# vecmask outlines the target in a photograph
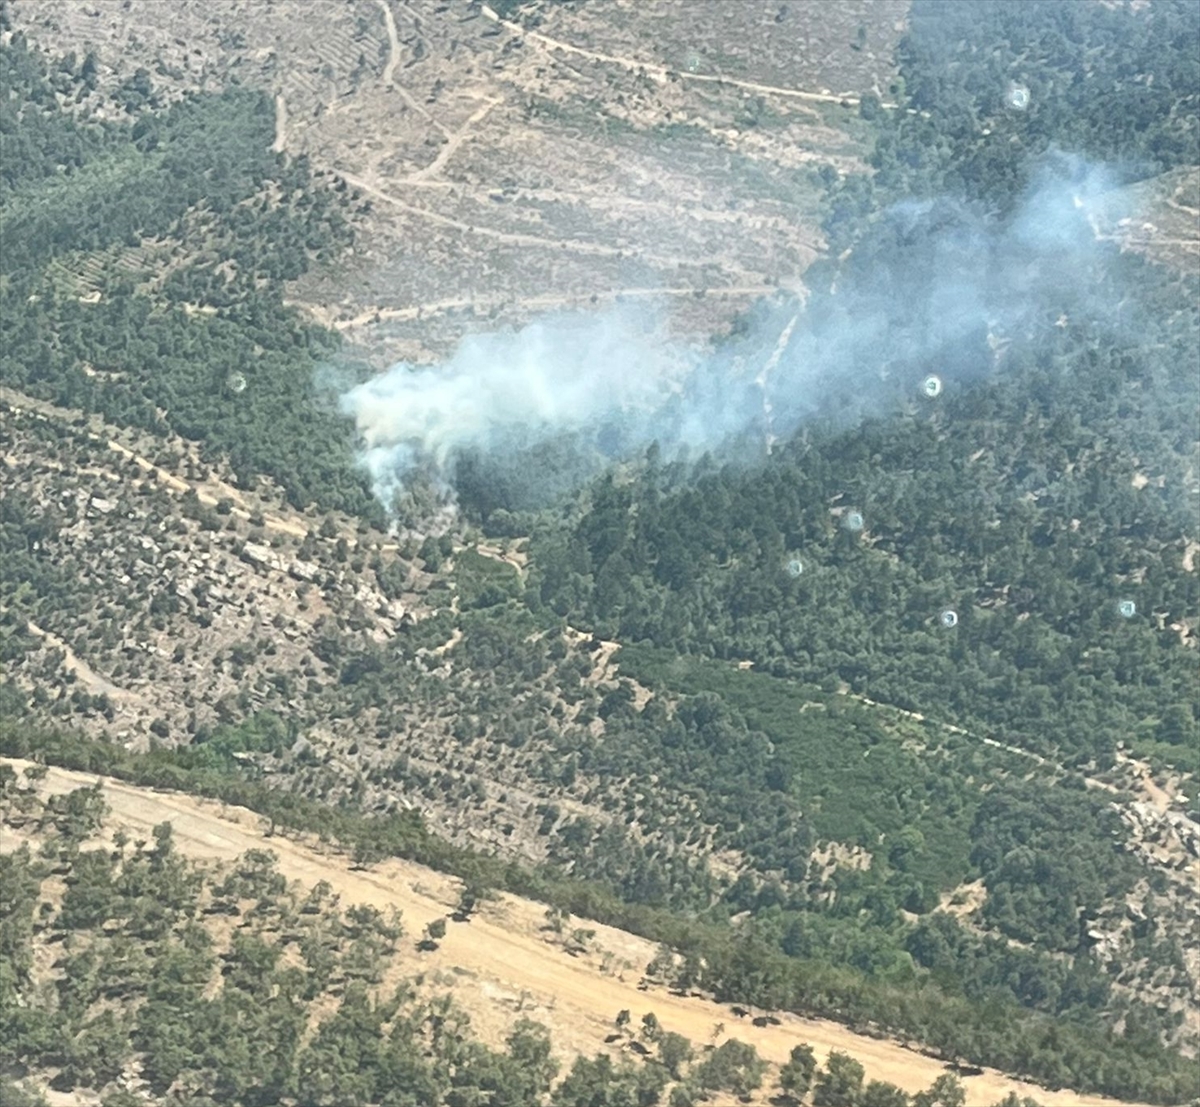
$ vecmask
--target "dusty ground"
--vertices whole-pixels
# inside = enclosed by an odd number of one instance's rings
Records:
[[[1121,248],[1144,254],[1156,261],[1190,273],[1195,273],[1200,259],[1200,166],[1173,170],[1160,176],[1104,194],[1096,199],[1092,226],[1099,240],[1118,242]]]
[[[702,1044],[732,1036],[753,1044],[764,1058],[779,1064],[795,1044],[811,1042],[821,1059],[833,1048],[847,1051],[864,1063],[868,1079],[888,1080],[912,1092],[927,1088],[944,1069],[939,1062],[908,1050],[898,1044],[855,1035],[836,1024],[781,1014],[779,1026],[757,1027],[734,1016],[730,1008],[703,999],[679,997],[660,990],[638,991],[639,970],[654,956],[654,946],[632,935],[594,923],[593,955],[573,959],[543,933],[544,908],[505,894],[466,924],[451,924],[438,952],[426,955],[429,971],[443,970],[440,982],[452,984],[457,999],[470,1011],[476,1029],[484,1038],[499,1039],[513,1020],[514,1006],[549,1025],[561,1055],[600,1050],[618,1011],[654,1012],[664,1027]],[[141,837],[160,821],[171,820],[178,849],[196,859],[231,860],[250,848],[269,848],[278,855],[280,872],[308,887],[326,879],[345,906],[358,903],[401,909],[408,934],[449,913],[457,899],[454,880],[415,864],[392,860],[369,871],[350,871],[347,857],[319,849],[315,841],[263,836],[260,819],[251,812],[178,794],[142,789],[105,778],[105,797],[112,809],[110,824],[123,824]],[[1035,1097],[1047,1107],[1111,1104],[1115,1101],[1041,1089],[989,1071],[965,1080],[969,1104],[993,1103],[1011,1091]],[[95,775],[51,769],[40,786],[42,796],[93,784]],[[632,971],[604,973],[596,962],[602,949],[637,966]],[[31,763],[9,760],[19,772]]]
[[[430,358],[445,352],[463,331],[518,321],[548,308],[582,306],[619,296],[659,296],[682,330],[711,332],[765,290],[799,288],[804,269],[821,251],[813,168],[863,171],[863,126],[855,111],[859,94],[874,90],[887,100],[893,47],[902,29],[908,0],[848,0],[833,11],[815,0],[637,4],[624,0],[533,7],[525,25],[498,18],[488,6],[461,0],[285,0],[271,4],[241,0],[128,0],[13,0],[13,26],[54,50],[97,51],[103,84],[114,84],[143,64],[166,94],[238,81],[266,89],[276,102],[275,149],[309,156],[317,170],[336,174],[368,203],[355,255],[339,271],[300,282],[293,299],[344,332],[380,365],[395,357]]]

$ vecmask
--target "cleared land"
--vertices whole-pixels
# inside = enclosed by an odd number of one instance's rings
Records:
[[[353,0],[347,3],[131,0],[128,4],[13,0],[13,25],[49,49],[99,55],[102,85],[112,86],[143,65],[165,95],[237,81],[268,90],[276,105],[275,149],[306,157],[358,193],[360,232],[355,257],[338,271],[303,279],[292,299],[346,334],[373,362],[440,357],[465,330],[516,323],[550,307],[586,306],[596,299],[663,290],[664,309],[684,332],[712,332],[766,290],[799,290],[804,270],[821,252],[814,169],[863,172],[866,134],[856,108],[860,94],[874,90],[887,100],[893,48],[903,26],[907,0],[850,0],[833,11],[815,1],[669,4],[547,5],[522,26],[466,0]]]

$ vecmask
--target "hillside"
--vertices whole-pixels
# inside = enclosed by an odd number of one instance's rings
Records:
[[[814,1107],[964,1107],[941,1073],[961,1074],[968,1103],[1184,1103],[1200,1044],[1200,742],[1197,648],[1200,528],[1196,185],[1200,26],[1193,4],[883,3],[354,0],[318,9],[299,3],[9,0],[0,14],[0,754],[52,767],[38,787],[48,796],[102,775],[115,819],[148,830],[170,818],[180,855],[223,864],[266,844],[300,900],[323,880],[352,902],[403,910],[408,936],[457,911],[444,936],[388,951],[381,979],[424,978],[387,1020],[375,1084],[320,1091],[330,1103],[575,1104],[606,1071],[594,1054],[639,1061],[609,1075],[627,1102],[811,1102]],[[211,1057],[182,1102],[292,1102],[316,1091],[321,1066],[285,1042],[272,1088],[237,1086]],[[456,1029],[475,1090],[455,1091],[440,1038],[398,1061],[392,1027],[446,990],[472,1017]],[[154,1053],[133,1009],[71,1011],[80,1057],[128,1030],[124,1051]],[[45,977],[25,975],[0,993],[0,1019],[58,1018]],[[67,1059],[41,1023],[6,1060],[47,1088]],[[121,1099],[106,1069],[74,1082],[105,1107],[164,1101],[170,1080]],[[510,1069],[522,1049],[580,1080],[514,1090]],[[276,998],[310,1028],[340,1006],[333,993],[299,999],[282,976]],[[51,842],[43,875],[51,918],[77,857]],[[4,834],[40,848],[55,821],[23,793],[31,814]],[[551,1040],[507,1040],[519,1011],[547,1027]],[[36,964],[69,937],[58,920],[37,931]],[[202,1052],[203,1034],[178,1027],[176,1048]]]
[[[455,883],[422,866],[390,861],[365,871],[349,865],[349,858],[310,837],[265,834],[261,819],[251,811],[78,773],[40,769],[31,762],[3,761],[23,784],[6,785],[5,856],[25,848],[61,856],[63,836],[36,830],[46,810],[29,798],[88,797],[96,784],[107,811],[76,845],[77,854],[41,885],[42,898],[52,909],[37,911],[33,955],[38,981],[73,978],[46,971],[65,932],[79,928],[77,898],[86,858],[98,845],[113,851],[115,841],[159,841],[157,827],[169,823],[171,855],[201,865],[209,895],[200,899],[198,918],[215,941],[214,952],[225,953],[241,939],[307,951],[302,927],[353,934],[354,910],[373,909],[381,938],[374,965],[346,941],[310,1020],[360,979],[380,1001],[402,980],[415,978],[415,996],[438,1010],[438,997],[447,996],[470,1017],[470,1033],[490,1048],[502,1050],[517,1013],[549,1029],[553,1052],[565,1071],[577,1053],[637,1057],[634,1035],[612,1034],[618,1011],[653,1012],[664,1032],[680,1034],[708,1050],[731,1037],[751,1045],[775,1067],[786,1062],[793,1047],[809,1042],[822,1065],[831,1050],[847,1051],[864,1065],[867,1076],[917,1093],[935,1082],[945,1069],[938,1062],[893,1044],[852,1035],[836,1024],[785,1016],[763,1027],[725,1005],[637,984],[638,971],[609,968],[614,959],[634,966],[654,955],[653,945],[611,927],[596,926],[584,952],[567,952],[548,926],[541,906],[506,894],[484,903],[467,921],[453,922],[434,950],[401,953],[395,930],[412,935],[455,912],[459,899]],[[1120,1105],[1110,1100],[1047,1092],[990,1072],[963,1078],[967,1102],[993,1102],[1009,1094],[1034,1095],[1044,1105]],[[117,934],[104,911],[90,907],[90,918],[106,924],[86,949]],[[767,1103],[765,1092],[744,1102]],[[123,917],[115,899],[109,910]],[[244,920],[234,928],[228,916]]]
[[[880,891],[839,871],[840,850],[869,850],[888,862],[872,870],[897,905],[918,915],[933,911],[980,871],[972,854],[994,831],[970,824],[987,791],[997,785],[1019,805],[1075,775],[1035,754],[897,713],[848,708],[815,690],[777,693],[770,678],[729,667],[667,665],[644,651],[599,652],[568,630],[523,621],[511,608],[480,605],[482,584],[511,588],[518,576],[492,548],[449,550],[453,562],[432,544],[421,559],[368,530],[343,530],[239,492],[193,462],[188,472],[161,468],[129,489],[119,471],[143,446],[95,423],[85,432],[63,411],[42,404],[38,413],[10,409],[6,455],[14,478],[6,510],[41,519],[51,503],[58,515],[36,538],[49,576],[26,578],[14,552],[7,581],[36,579],[42,598],[32,605],[16,591],[5,641],[7,672],[41,710],[137,749],[190,742],[196,767],[241,766],[276,786],[381,812],[416,809],[457,843],[615,883],[635,899],[695,908],[722,889],[733,910],[754,906],[759,880],[839,907],[821,929],[808,929],[807,949],[828,958],[843,940],[836,919],[853,897],[872,905]],[[1054,830],[1042,849],[1086,851],[1089,834],[1120,834],[1138,864],[1075,876],[1104,960],[1135,957],[1121,983],[1154,973],[1153,999],[1182,1011],[1198,968],[1186,950],[1195,837],[1172,799],[1147,806],[1138,763],[1126,758],[1088,785],[1121,798],[1114,822],[1106,798],[1075,813],[1097,829]],[[773,785],[774,808],[752,813],[731,800],[745,765],[683,766],[671,756],[672,734],[657,736],[622,704],[637,701],[646,723],[717,692],[728,703],[717,726],[741,743],[763,730],[776,748],[776,775],[822,762],[818,776],[796,777],[789,800]],[[1049,914],[1029,903],[1007,922],[985,910],[989,931],[1069,951],[1081,938],[1061,914],[1052,939]],[[1137,916],[1157,915],[1157,929],[1144,934],[1091,899],[1096,879],[1124,889]],[[906,961],[905,941],[880,930],[848,960]],[[530,683],[529,691],[497,717],[487,705],[491,688]],[[909,860],[873,845],[899,834],[921,844]],[[81,441],[88,443],[87,492],[74,493]],[[845,805],[820,814],[821,799],[836,779]],[[710,743],[713,726],[688,707],[688,726]],[[132,634],[121,639],[104,600],[119,607]],[[798,870],[789,853],[807,843],[814,860]],[[47,682],[69,682],[53,704],[43,692]],[[899,781],[923,799],[895,804]],[[656,796],[638,785],[649,770],[660,780]],[[540,705],[556,703],[548,723],[537,723]],[[713,793],[712,779],[724,780],[728,798]],[[798,833],[787,813],[807,814]],[[517,647],[531,629],[540,644]]]
[[[315,21],[301,1],[268,5],[192,0],[166,7],[152,0],[119,5],[17,0],[10,5],[14,26],[57,53],[95,54],[101,91],[143,67],[165,98],[194,87],[219,88],[234,82],[268,92],[276,108],[276,149],[308,158],[319,176],[332,174],[353,188],[362,223],[354,257],[335,269],[304,278],[288,296],[352,338],[372,361],[443,354],[466,324],[511,322],[556,305],[581,305],[623,296],[665,295],[678,305],[680,328],[711,327],[781,283],[790,288],[822,248],[815,169],[862,167],[862,132],[851,108],[861,91],[886,85],[905,3],[850,4],[832,21],[811,4],[754,3],[750,21],[762,41],[803,39],[812,49],[801,56],[746,44],[747,56],[731,56],[722,40],[727,23],[712,6],[657,6],[654,15],[626,5],[614,19],[559,5],[535,33],[477,3],[389,3],[367,0],[330,7]],[[868,50],[856,49],[856,29],[868,21],[874,31]],[[713,83],[720,72],[754,87]],[[629,46],[653,40],[653,52]]]

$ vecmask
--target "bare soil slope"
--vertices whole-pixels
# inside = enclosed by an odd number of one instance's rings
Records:
[[[52,50],[98,53],[105,88],[145,66],[165,95],[237,81],[268,90],[277,106],[275,149],[309,156],[317,167],[339,176],[367,207],[356,258],[341,272],[308,278],[294,291],[296,300],[363,343],[377,359],[436,356],[470,327],[521,319],[544,309],[656,292],[677,309],[682,327],[711,330],[766,289],[798,286],[804,269],[822,251],[812,170],[865,171],[858,94],[886,89],[893,78],[890,59],[907,9],[906,0],[851,0],[833,12],[813,0],[643,4],[616,0],[532,8],[521,24],[468,0],[353,0],[343,3],[158,0],[13,0],[13,26]]]
[[[1098,198],[1093,224],[1097,238],[1118,243],[1122,249],[1134,250],[1161,264],[1167,265],[1187,273],[1195,273],[1200,256],[1200,167],[1188,167],[1170,171],[1159,176],[1114,191]]]

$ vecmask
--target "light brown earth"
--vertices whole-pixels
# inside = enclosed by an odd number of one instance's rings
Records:
[[[74,674],[92,694],[106,695],[115,700],[131,700],[136,701],[142,699],[136,694],[117,686],[90,667],[87,662],[78,657],[72,648],[60,638],[32,622],[27,622],[27,628],[33,634],[44,639],[51,648],[63,652],[63,667],[69,672]]]
[[[92,438],[123,457],[132,461],[145,473],[169,490],[176,493],[194,492],[202,505],[213,507],[224,498],[234,502],[231,514],[246,521],[251,515],[242,492],[211,471],[203,481],[188,481],[160,466],[111,435],[118,433],[93,415],[88,422],[95,429]],[[80,412],[66,409],[33,398],[9,388],[0,386],[0,402],[7,404],[17,416],[26,411],[59,422],[74,423],[85,417]],[[310,529],[301,513],[292,511],[290,515],[276,511],[263,511],[264,528],[303,539]]]
[[[838,1024],[781,1014],[779,1026],[757,1027],[737,1018],[729,1007],[701,998],[683,998],[658,989],[638,991],[639,968],[652,958],[655,946],[635,936],[595,923],[586,924],[597,933],[591,944],[639,967],[620,975],[605,974],[597,964],[571,956],[542,936],[544,907],[513,896],[502,895],[467,924],[450,924],[445,941],[422,963],[456,978],[455,995],[471,1014],[474,1027],[485,1037],[500,1035],[512,1020],[512,999],[519,999],[524,1010],[548,1025],[562,1054],[599,1051],[618,1011],[628,1009],[637,1017],[652,1010],[666,1030],[683,1034],[699,1045],[731,1035],[753,1045],[763,1057],[778,1065],[795,1045],[808,1041],[822,1060],[830,1049],[845,1050],[864,1064],[868,1079],[887,1080],[913,1093],[929,1086],[944,1070],[943,1064],[891,1042],[854,1034]],[[319,847],[314,839],[297,840],[264,834],[260,817],[249,811],[175,793],[135,787],[109,778],[100,778],[112,813],[109,823],[119,823],[143,837],[159,822],[172,821],[177,848],[194,859],[231,860],[249,849],[269,848],[278,855],[280,872],[308,887],[327,880],[346,907],[356,903],[401,910],[409,935],[450,912],[457,898],[454,880],[413,863],[392,860],[367,871],[351,871],[346,856]],[[968,1104],[993,1104],[1011,1091],[1034,1097],[1046,1107],[1117,1106],[1117,1101],[1043,1089],[989,1071],[964,1079]],[[39,786],[41,795],[58,794],[95,783],[96,775],[51,768]],[[33,763],[5,758],[19,773]],[[714,1037],[716,1024],[723,1024],[723,1035]]]
[[[1146,255],[1156,261],[1190,273],[1195,272],[1200,255],[1200,167],[1182,167],[1144,181],[1105,193],[1094,200],[1091,214],[1093,229],[1098,240],[1115,242],[1124,250],[1131,250]]]
[[[903,29],[907,0],[845,0],[833,9],[818,0],[712,0],[703,4],[672,0],[539,6],[528,28],[467,0],[352,0],[333,2],[236,0],[12,0],[13,27],[55,51],[97,52],[103,91],[144,65],[166,97],[194,87],[218,88],[233,80],[268,92],[275,106],[274,150],[308,156],[317,171],[337,176],[358,193],[358,247],[334,271],[303,278],[291,299],[338,329],[371,361],[439,358],[468,330],[521,322],[541,310],[661,290],[665,310],[683,331],[711,333],[766,291],[800,289],[804,270],[823,251],[814,168],[865,172],[866,132],[855,107],[865,91],[889,99],[894,45]]]

